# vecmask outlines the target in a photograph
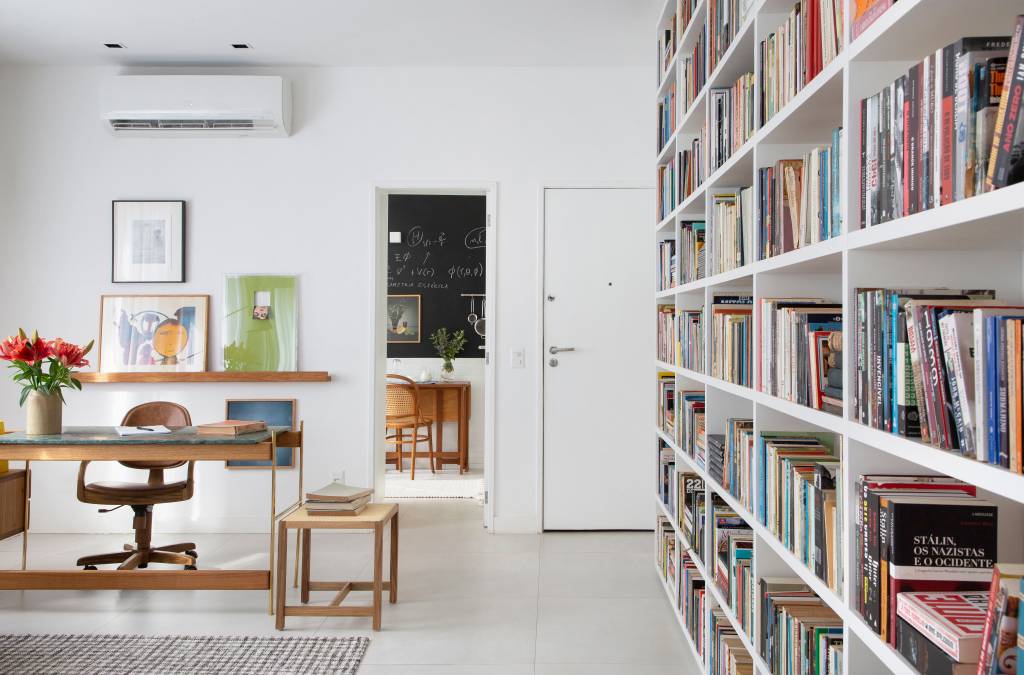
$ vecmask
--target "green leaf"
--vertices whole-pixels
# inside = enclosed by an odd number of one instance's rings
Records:
[[[26,400],[32,390],[31,387],[26,386],[23,387],[19,402],[19,407],[23,407]]]
[[[70,379],[72,386],[74,386],[77,390],[81,391],[82,389],[82,383],[76,378],[71,377],[73,378]]]

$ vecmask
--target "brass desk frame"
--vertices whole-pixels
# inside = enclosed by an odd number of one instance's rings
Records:
[[[268,594],[268,613],[274,614],[273,577],[275,566],[275,522],[298,508],[302,504],[304,463],[303,442],[304,425],[300,422],[298,431],[272,430],[269,440],[249,444],[229,443],[178,444],[137,442],[130,444],[37,444],[29,442],[0,444],[0,452],[7,460],[24,461],[26,473],[25,510],[21,570],[0,570],[0,590],[266,590]],[[299,484],[297,500],[280,512],[276,512],[277,474],[276,462],[272,461],[269,468],[271,491],[269,513],[269,569],[251,570],[77,570],[29,570],[27,566],[31,500],[32,461],[115,461],[162,460],[193,461],[274,460],[278,445],[297,448],[299,455]]]

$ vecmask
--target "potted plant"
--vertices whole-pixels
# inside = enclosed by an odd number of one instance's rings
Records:
[[[82,386],[73,369],[89,365],[85,357],[94,345],[92,340],[84,348],[59,338],[49,341],[41,338],[36,331],[30,337],[20,328],[18,335],[9,337],[0,343],[0,359],[10,362],[10,368],[14,369],[13,380],[22,385],[19,405],[23,406],[28,402],[26,432],[30,435],[49,435],[62,433],[62,410],[61,405],[65,403],[62,388],[71,388],[81,390]]]
[[[442,327],[431,334],[431,340],[443,362],[441,375],[442,379],[449,380],[454,379],[454,368],[453,361],[462,351],[467,341],[464,330],[460,329],[450,334],[446,328]]]

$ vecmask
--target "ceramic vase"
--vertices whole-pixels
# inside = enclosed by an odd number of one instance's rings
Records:
[[[62,433],[62,413],[63,405],[59,394],[46,394],[34,389],[26,399],[27,416],[26,435],[53,435]]]

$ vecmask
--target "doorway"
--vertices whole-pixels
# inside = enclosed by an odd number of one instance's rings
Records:
[[[655,319],[652,304],[640,299],[654,297],[654,250],[646,227],[652,221],[653,190],[646,188],[546,188],[543,195],[542,336],[541,378],[543,390],[542,417],[543,530],[649,529],[652,521],[651,488],[656,473],[651,454],[643,445],[643,439],[649,438],[654,419],[652,364]]]
[[[483,506],[484,525],[490,527],[492,498],[494,369],[493,356],[495,302],[494,187],[472,186],[376,186],[373,289],[374,340],[373,481],[377,494],[389,499],[469,499]],[[427,442],[418,443],[414,476],[410,442],[405,443],[400,457],[396,444],[385,437],[387,384],[398,381],[388,375],[401,375],[414,383],[421,416],[430,420],[419,432],[422,436],[429,428],[436,460],[430,461]],[[436,345],[443,335],[460,348],[453,361],[454,371],[448,374]],[[407,440],[412,430],[398,431]]]

